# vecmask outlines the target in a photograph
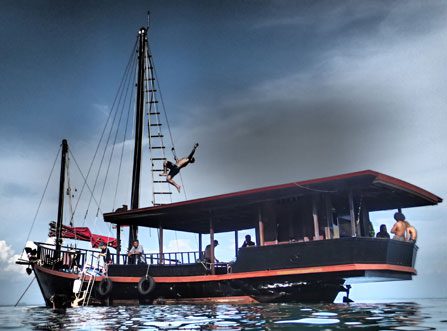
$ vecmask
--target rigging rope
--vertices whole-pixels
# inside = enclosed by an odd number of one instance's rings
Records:
[[[45,195],[53,172],[60,153],[61,151],[61,146],[60,146],[55,159],[48,178],[45,186],[44,191],[42,195],[36,212],[30,229],[28,233],[27,238],[25,242],[25,246],[28,241],[32,231],[34,225],[36,220]]]
[[[83,185],[85,185],[86,186],[93,197],[93,201],[99,206],[99,204],[96,199],[95,200],[94,194],[92,190],[88,184],[87,181],[87,179],[82,172],[76,159],[72,153],[71,154],[71,150],[69,150],[69,152],[74,161],[76,166],[82,177],[84,181]]]
[[[130,87],[131,78],[135,78],[134,77],[129,75],[128,81],[127,88],[124,95],[123,103],[123,107],[119,117],[112,146],[106,172],[102,190],[99,203],[101,205],[102,200],[105,189],[110,168],[112,161],[113,156],[118,135],[121,122],[124,111],[124,105],[127,99],[129,93]],[[122,95],[121,93],[120,98],[120,99],[118,103],[118,108],[121,102]],[[113,126],[114,125],[112,125],[109,136],[112,134]],[[96,214],[96,217],[98,217],[99,211],[99,207]],[[104,155],[106,150],[105,148]]]
[[[35,275],[33,278],[22,294],[14,306],[14,307],[18,307],[17,306],[21,300],[32,284],[36,278]]]
[[[93,187],[93,192],[95,191],[99,176],[107,149],[115,122],[118,111],[118,110],[115,106],[117,99],[119,100],[118,103],[119,104],[121,100],[122,96],[122,88],[124,84],[124,83],[127,79],[127,77],[130,73],[129,66],[129,64],[135,62],[132,60],[136,57],[135,52],[132,53],[134,53],[130,60],[129,61],[128,66],[122,81],[121,82],[119,89],[112,106],[110,114],[114,113],[109,133],[107,139],[105,143],[104,151],[102,155],[98,169]],[[91,202],[91,197],[84,217],[84,221],[83,222],[86,220]]]
[[[175,149],[174,141],[166,109],[161,89],[160,85],[160,81],[158,77],[156,67],[153,58],[151,58],[153,70],[155,78],[157,84],[160,97],[160,99],[168,130],[172,148],[171,150],[173,154],[175,160],[177,161],[177,157]],[[183,179],[181,173],[179,173],[180,179],[182,184],[184,197],[186,201],[187,200],[187,196],[185,187]],[[149,56],[151,53],[150,46],[148,42],[148,48]]]
[[[133,97],[129,99],[129,102],[127,115],[124,133],[123,136],[122,149],[121,147],[120,160],[118,170],[116,186],[114,196],[112,207],[112,210],[116,209],[115,208],[116,199],[119,185],[119,181],[121,172],[124,153],[124,149],[125,145],[129,121],[132,108],[132,103],[133,105],[134,98]]]
[[[84,179],[84,183],[80,191],[74,210],[74,212],[71,217],[70,222],[74,218],[74,214],[76,211],[84,190],[91,171],[98,152],[107,127],[110,119],[112,115],[112,110],[114,106],[117,99],[117,95],[116,95],[112,105],[111,111],[110,111],[103,129],[99,140],[93,157],[91,162],[86,176]],[[120,83],[118,90],[120,89],[123,83],[124,79],[125,76],[129,68],[129,67],[133,62],[133,60],[137,44],[137,41],[136,41],[133,48],[128,62],[125,70],[123,74],[123,78],[121,82]]]

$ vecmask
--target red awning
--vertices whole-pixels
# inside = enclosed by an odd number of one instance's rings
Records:
[[[62,238],[79,240],[84,241],[89,241],[94,249],[99,247],[99,243],[103,242],[107,244],[107,246],[115,248],[117,247],[117,242],[116,238],[101,235],[93,234],[88,227],[73,227],[62,225]],[[56,222],[52,221],[50,224],[49,236],[52,237],[56,236],[56,232],[55,230],[56,226]]]

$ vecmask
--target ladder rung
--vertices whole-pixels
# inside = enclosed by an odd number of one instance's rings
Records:
[[[149,137],[154,138],[162,138],[165,136],[160,134],[158,135],[152,135]]]
[[[147,81],[153,81],[156,79],[154,78],[148,78],[143,80]]]
[[[156,123],[158,124],[150,124],[150,126],[159,126],[163,125],[160,123]]]
[[[155,194],[172,194],[172,192],[152,192]]]
[[[161,206],[166,204],[160,203],[154,203],[154,206]]]
[[[165,170],[161,169],[152,169],[153,172],[162,172]]]
[[[167,181],[152,181],[155,183],[167,183]]]
[[[160,112],[150,112],[149,115],[160,115]]]
[[[166,160],[166,158],[151,158],[151,160]]]
[[[145,92],[157,92],[157,89],[150,89]]]
[[[151,149],[163,149],[166,147],[164,146],[155,146],[151,147]]]
[[[158,100],[155,100],[151,101],[147,101],[146,104],[157,104],[158,102]]]

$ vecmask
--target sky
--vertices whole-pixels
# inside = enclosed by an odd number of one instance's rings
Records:
[[[2,213],[0,234],[0,304],[14,304],[31,279],[14,262],[26,241],[61,140],[67,137],[72,151],[85,175],[106,120],[140,27],[146,25],[146,11],[151,10],[149,38],[177,152],[185,155],[196,141],[200,143],[196,156],[197,162],[181,171],[188,199],[368,169],[375,170],[415,184],[443,198],[447,197],[447,111],[447,4],[442,1],[216,1],[4,1],[0,5],[0,206]],[[437,206],[404,210],[408,220],[419,230],[418,275],[411,281],[356,286],[350,291],[354,300],[427,297],[447,297],[447,287],[443,279],[447,270],[447,209],[444,203]],[[45,241],[49,222],[57,217],[57,166],[30,235],[31,240]],[[74,222],[107,234],[109,229],[91,207],[87,218],[82,206]],[[184,233],[169,233],[165,249],[197,249],[197,239]],[[232,236],[218,235],[217,256],[231,260]],[[156,234],[145,229],[140,234],[147,252],[157,247]],[[375,229],[384,222],[391,228],[393,211],[372,214]],[[128,203],[130,175],[121,185],[116,204]],[[22,300],[27,303],[43,303],[35,283]],[[143,205],[149,205],[149,185],[142,186]],[[72,178],[74,187],[81,188],[79,173]],[[103,201],[112,201],[113,192],[107,188]],[[110,211],[117,206],[105,202],[100,210]],[[124,147],[128,157],[132,145],[128,142]],[[174,200],[182,200],[184,195],[174,195]]]

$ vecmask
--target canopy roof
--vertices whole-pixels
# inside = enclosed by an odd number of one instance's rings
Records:
[[[361,194],[363,199],[367,202],[368,210],[374,211],[432,205],[442,202],[441,198],[423,189],[393,177],[369,170],[340,175],[254,189],[163,205],[120,212],[108,213],[104,214],[104,220],[119,225],[135,225],[156,228],[161,227],[166,229],[199,233],[209,233],[210,219],[213,218],[214,232],[223,232],[247,229],[252,227],[256,224],[259,207],[264,203],[297,198],[318,194],[328,194],[335,197],[347,195],[351,191],[355,194]]]

